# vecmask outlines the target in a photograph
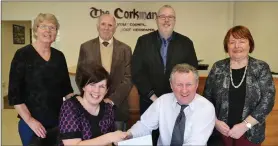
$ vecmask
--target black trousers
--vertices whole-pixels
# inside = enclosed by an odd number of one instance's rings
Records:
[[[58,146],[60,141],[59,140],[59,131],[58,127],[54,127],[54,128],[47,129],[47,133],[46,138],[42,138],[38,137],[35,135],[33,137],[29,145],[30,146]]]
[[[224,146],[224,144],[222,140],[221,134],[215,129],[214,130],[212,134],[209,138],[207,144],[207,146]]]

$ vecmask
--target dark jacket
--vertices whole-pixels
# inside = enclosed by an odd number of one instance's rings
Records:
[[[166,70],[164,74],[164,66],[160,52],[162,42],[158,31],[155,31],[144,35],[138,38],[136,46],[133,54],[131,66],[132,74],[132,78],[133,82],[136,86],[140,95],[140,107],[141,113],[145,111],[148,106],[152,103],[150,96],[154,93],[158,97],[163,94],[168,93],[172,91],[170,87],[169,79],[172,68],[177,64],[182,63],[187,63],[197,68],[198,64],[196,54],[194,49],[193,42],[187,37],[180,34],[176,32],[173,32],[171,40],[168,47],[167,55]]]
[[[249,60],[246,75],[246,93],[245,102],[242,115],[242,122],[248,116],[250,115],[258,121],[259,123],[246,132],[246,136],[248,140],[252,142],[257,144],[262,143],[265,138],[265,121],[266,117],[270,112],[274,106],[275,88],[274,83],[270,69],[267,63],[263,61],[255,59],[256,58],[249,57]],[[230,63],[230,58],[226,58],[215,63],[212,68],[206,81],[203,97],[204,96],[214,104],[217,118],[222,121],[226,123],[228,122],[229,97],[230,73],[229,75]]]

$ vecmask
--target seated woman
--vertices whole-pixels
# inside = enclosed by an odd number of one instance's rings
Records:
[[[112,104],[104,103],[103,99],[107,92],[109,88],[109,75],[107,71],[101,66],[96,65],[89,69],[82,69],[82,76],[80,85],[83,90],[81,93],[81,96],[76,95],[69,99],[64,102],[61,108],[60,114],[59,125],[60,133],[61,145],[108,145],[120,141],[126,137],[126,133],[121,131],[114,132],[114,110]]]

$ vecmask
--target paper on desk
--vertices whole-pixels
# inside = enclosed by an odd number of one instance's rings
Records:
[[[118,141],[118,146],[137,145],[137,146],[140,145],[140,146],[143,145],[147,146],[145,145],[151,146],[152,144],[152,136],[150,135],[146,135],[148,136],[139,137],[131,139],[126,140],[119,142]]]

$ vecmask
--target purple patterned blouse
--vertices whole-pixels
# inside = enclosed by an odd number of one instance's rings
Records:
[[[115,131],[114,122],[115,121],[114,114],[114,110],[112,105],[104,103],[103,100],[100,104],[100,110],[98,115],[96,116],[92,115],[84,109],[84,108],[75,96],[72,97],[64,102],[61,108],[59,120],[60,140],[61,138],[60,145],[63,146],[62,140],[65,139],[81,138],[82,140],[86,140],[98,137],[106,133]]]

